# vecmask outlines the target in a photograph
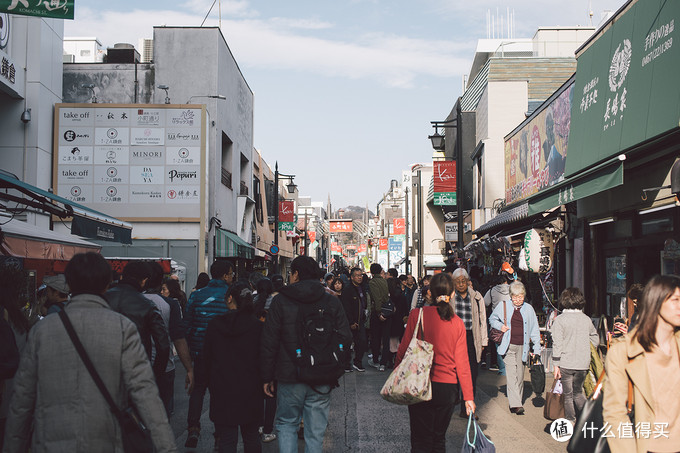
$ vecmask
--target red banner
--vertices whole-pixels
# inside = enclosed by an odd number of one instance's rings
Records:
[[[314,242],[316,238],[316,232],[314,231],[308,231],[308,237],[310,241],[310,242]]]
[[[353,244],[349,244],[344,247],[348,250],[356,250],[357,248],[357,246]]]
[[[353,225],[351,220],[348,221],[332,220],[330,222],[330,233],[345,232],[353,232]]]
[[[294,205],[294,201],[279,201],[279,222],[294,222],[295,220]]]
[[[380,238],[379,241],[379,245],[378,249],[381,250],[388,250],[389,242],[388,243],[388,238]]]
[[[332,243],[331,244],[331,251],[340,253],[342,252],[342,248],[341,247],[338,243],[334,242]]]
[[[434,193],[456,192],[456,161],[434,161]]]
[[[393,219],[393,234],[396,235],[400,235],[405,234],[405,219],[403,218],[397,218]]]
[[[366,253],[367,251],[367,246],[364,242],[364,244],[360,244],[358,248],[358,253]]]

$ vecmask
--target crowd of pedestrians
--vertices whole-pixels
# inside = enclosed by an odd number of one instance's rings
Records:
[[[0,274],[4,292],[0,298],[0,381],[4,381],[0,398],[8,418],[0,420],[0,443],[3,452],[123,452],[125,435],[117,413],[131,407],[147,428],[156,452],[178,451],[168,421],[174,414],[175,363],[178,359],[186,371],[185,388],[189,395],[185,448],[196,448],[202,435],[213,436],[216,452],[235,452],[240,434],[246,453],[262,451],[262,442],[277,441],[279,452],[298,452],[298,439],[304,439],[306,452],[321,452],[328,421],[332,391],[344,373],[366,373],[366,365],[382,373],[399,365],[414,334],[433,345],[432,400],[408,406],[412,452],[445,451],[447,429],[458,404],[460,417],[477,417],[475,401],[479,371],[483,365],[506,376],[508,409],[512,414],[523,415],[525,365],[544,348],[535,307],[527,301],[527,290],[509,263],[503,263],[484,297],[463,268],[417,279],[373,263],[368,274],[358,268],[323,274],[315,260],[301,255],[291,262],[286,281],[281,274],[238,276],[229,260],[214,261],[208,274],[201,274],[187,298],[176,278],[165,277],[158,263],[131,260],[116,283],[112,281],[111,267],[98,253],[76,254],[62,275],[46,277],[41,288],[41,320],[32,325],[19,307],[21,289],[10,269]],[[663,392],[680,384],[680,277],[655,277],[645,286],[633,286],[629,294],[636,305],[634,320],[616,328],[627,333],[607,354],[603,417],[612,426],[631,420],[627,410],[629,387],[633,388],[636,420],[667,422],[670,441],[610,438],[611,451],[673,451],[680,435],[680,399],[666,399]],[[602,344],[591,318],[584,314],[585,298],[579,288],[566,288],[558,298],[560,313],[551,323],[553,377],[562,380],[566,420],[575,423],[587,400],[583,390],[593,354]],[[88,355],[118,409],[113,411],[82,355]],[[206,391],[210,393],[209,417],[215,430],[200,425]],[[80,352],[67,331],[67,318],[85,349]],[[500,339],[489,331],[500,331]]]

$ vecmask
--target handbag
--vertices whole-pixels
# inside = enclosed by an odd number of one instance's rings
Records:
[[[389,298],[384,302],[381,307],[381,315],[385,318],[389,318],[393,315],[395,311],[395,307],[393,301]]]
[[[490,328],[489,337],[493,342],[497,344],[497,345],[501,343],[505,332],[494,328]],[[507,308],[506,301],[502,301],[503,305],[504,318],[503,319],[503,324],[507,326]]]
[[[606,370],[603,370],[598,380],[591,398],[587,400],[578,418],[574,427],[573,434],[568,444],[567,449],[568,453],[610,453],[610,449],[606,437],[601,436],[604,434],[603,405],[602,388]],[[627,413],[630,420],[634,425],[634,395],[632,382],[629,377],[628,382]]]
[[[530,360],[530,370],[531,382],[533,390],[536,395],[541,395],[545,390],[545,371],[543,363],[541,362],[540,355],[536,354]]]
[[[555,379],[551,388],[548,392],[546,392],[544,411],[544,417],[548,420],[554,420],[565,417],[564,396],[561,391],[557,392],[555,391],[558,390],[557,385],[560,381],[559,379]]]
[[[381,396],[387,401],[397,404],[408,405],[431,400],[432,394],[430,375],[434,354],[434,349],[432,344],[423,340],[424,335],[423,328],[423,309],[420,309],[417,323],[415,327],[413,336],[402,361],[391,373],[380,392]]]
[[[74,329],[72,324],[65,310],[60,310],[59,315],[70,338],[80,357],[95,383],[107,402],[111,411],[119,422],[123,444],[123,448],[126,453],[147,453],[153,451],[153,444],[149,430],[142,422],[134,407],[129,405],[125,409],[121,410],[118,408],[86,352]]]
[[[495,444],[486,437],[474,418],[474,414],[470,413],[465,437],[461,451],[461,453],[496,453]],[[471,427],[473,428],[474,436],[472,440],[470,440],[470,435]]]

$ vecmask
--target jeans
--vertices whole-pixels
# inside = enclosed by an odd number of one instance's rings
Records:
[[[218,438],[217,448],[218,453],[237,453],[238,433],[239,425],[233,425],[215,424],[216,434]],[[258,430],[259,426],[259,422],[255,422],[244,425],[240,425],[241,436],[244,444],[244,453],[261,453],[262,449],[261,442]]]
[[[374,363],[378,364],[378,357],[381,356],[379,364],[382,365],[387,365],[391,357],[389,342],[391,326],[391,318],[384,321],[380,321],[380,313],[371,313],[371,319],[370,323],[371,327],[371,346],[373,357],[372,359]],[[381,353],[381,343],[382,345],[382,356]]]
[[[505,363],[503,357],[503,356],[498,353],[496,353],[497,355],[497,362],[499,370],[499,374],[502,375],[506,375],[506,370]]]
[[[168,419],[174,410],[174,391],[175,373],[175,369],[164,373],[157,378],[157,384],[159,392],[159,395],[164,405]]]
[[[575,423],[576,419],[576,413],[582,410],[586,400],[583,390],[583,384],[588,370],[577,370],[562,368],[560,366],[561,379],[563,390],[565,414],[565,418]]]
[[[321,453],[324,436],[327,426],[330,407],[330,385],[316,386],[316,391],[306,384],[300,383],[288,383],[278,382],[277,391],[277,410],[275,424],[278,435],[279,453],[298,453],[298,440],[297,433],[301,419],[304,418],[305,453]]]
[[[187,419],[187,423],[188,427],[196,427],[200,429],[200,420],[203,407],[204,398],[207,388],[207,378],[201,356],[199,356],[194,359],[194,387],[189,399],[189,403]]]
[[[432,382],[432,400],[408,406],[411,435],[411,453],[432,452],[445,452],[446,434],[453,412],[459,389],[459,384]]]
[[[350,369],[352,362],[358,366],[361,367],[363,360],[363,356],[366,349],[366,331],[363,323],[359,323],[359,326],[357,330],[351,330],[354,346],[354,360],[352,361],[352,355],[351,351],[349,347],[346,348],[347,352],[345,362],[345,369]]]

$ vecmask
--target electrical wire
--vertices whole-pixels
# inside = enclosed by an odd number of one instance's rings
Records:
[[[207,19],[214,6],[217,1],[218,0],[214,0],[208,12],[203,20],[203,21],[200,26],[202,27]]]

